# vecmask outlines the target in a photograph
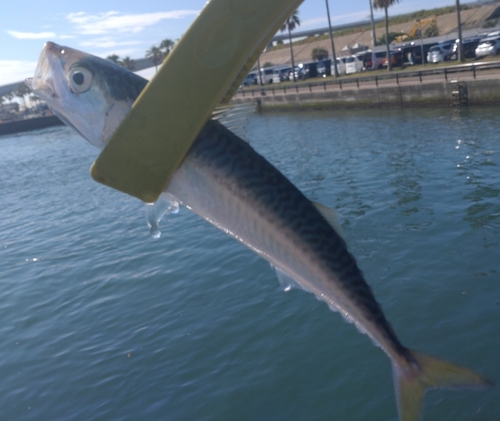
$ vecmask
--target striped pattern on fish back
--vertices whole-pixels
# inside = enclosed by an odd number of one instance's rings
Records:
[[[233,180],[226,188],[236,190],[235,194],[245,195],[251,207],[262,208],[262,215],[267,214],[277,215],[281,224],[300,237],[300,245],[311,257],[311,263],[323,266],[325,271],[336,275],[329,278],[336,284],[356,307],[360,308],[365,320],[355,320],[368,330],[363,321],[376,325],[379,332],[399,354],[406,354],[406,350],[401,344],[394,333],[356,263],[354,257],[350,254],[344,241],[310,201],[280,172],[246,143],[217,122],[209,121],[202,131],[193,145],[188,155],[190,159],[202,161],[202,165],[214,167],[221,176],[221,182],[226,179]]]

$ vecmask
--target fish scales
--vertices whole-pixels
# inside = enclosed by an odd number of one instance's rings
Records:
[[[397,352],[406,353],[406,349],[400,343],[386,319],[369,286],[365,281],[355,259],[349,252],[343,239],[309,200],[280,172],[246,143],[217,122],[208,122],[194,143],[186,158],[186,162],[195,161],[194,165],[216,174],[215,181],[234,195],[247,202],[249,207],[258,210],[261,217],[269,220],[271,224],[279,225],[279,231],[289,234],[290,242],[300,249],[300,253],[306,255],[313,265],[321,266],[324,274],[328,277],[326,281],[333,284],[354,302],[356,307],[363,308],[363,314],[367,321],[373,321],[381,334],[387,339]],[[279,265],[279,261],[290,261],[289,249],[280,250],[276,245],[268,244],[269,250],[265,253],[274,256],[271,263]],[[335,297],[326,290],[318,297],[332,305],[337,305]],[[345,308],[345,312],[350,312],[351,308]],[[238,237],[238,232],[233,232],[234,236]],[[273,237],[269,237],[269,241],[273,241]]]

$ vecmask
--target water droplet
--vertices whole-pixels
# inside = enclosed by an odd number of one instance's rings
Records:
[[[148,227],[150,228],[150,235],[155,239],[159,239],[161,236],[161,232],[159,224],[162,218],[165,214],[176,213],[179,211],[179,204],[173,197],[166,193],[162,193],[157,201],[153,204],[146,204],[145,210]]]

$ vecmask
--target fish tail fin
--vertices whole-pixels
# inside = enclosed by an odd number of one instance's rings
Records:
[[[421,419],[420,416],[423,397],[427,389],[442,388],[465,388],[480,389],[494,386],[494,384],[471,370],[434,357],[413,351],[409,351],[415,362],[411,368],[401,368],[393,363],[393,371],[400,421],[417,421]]]

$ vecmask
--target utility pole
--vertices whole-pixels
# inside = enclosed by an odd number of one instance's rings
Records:
[[[417,20],[417,21],[419,25],[419,29],[418,32],[420,41],[421,51],[421,58],[422,62],[421,64],[425,66],[424,48],[422,35],[422,31],[421,20]]]
[[[258,68],[259,84],[261,87],[263,86],[261,70],[260,61],[260,53],[257,60]]]
[[[377,44],[374,19],[373,13],[373,9],[372,2],[373,1],[369,0],[370,10],[371,21],[372,35],[372,45],[374,48]]]
[[[325,0],[326,5],[329,28],[332,52],[332,61],[334,68],[334,73],[335,77],[339,77],[339,75],[337,67],[337,60],[334,43],[330,16],[328,0]]]
[[[459,0],[456,0],[457,21],[458,33],[458,60],[460,62],[464,62],[463,51],[462,32],[461,27],[460,8],[460,4]]]

